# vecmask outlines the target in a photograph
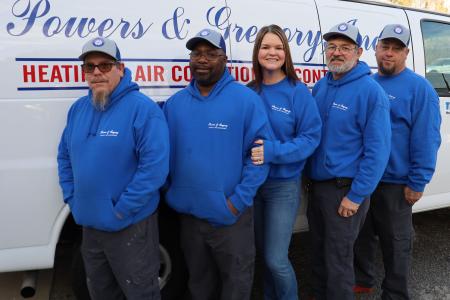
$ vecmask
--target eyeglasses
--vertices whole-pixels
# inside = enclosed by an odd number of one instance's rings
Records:
[[[205,57],[207,59],[205,60],[211,61],[215,60],[219,57],[224,56],[223,54],[219,54],[215,52],[204,52],[192,51],[190,54],[190,58],[193,60],[199,60],[201,57]]]
[[[111,70],[113,66],[118,64],[118,62],[103,62],[105,63],[95,64],[89,63],[85,64],[82,64],[81,67],[84,73],[93,73],[96,67],[103,73],[107,73],[107,72],[111,71]]]
[[[339,47],[335,45],[328,45],[325,49],[327,52],[332,53],[336,52],[338,50],[343,54],[347,54],[356,49],[356,47],[344,46],[339,46]]]

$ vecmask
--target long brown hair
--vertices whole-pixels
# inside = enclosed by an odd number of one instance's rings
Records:
[[[295,72],[289,45],[287,38],[282,28],[277,25],[273,24],[271,25],[265,26],[260,29],[256,37],[254,45],[252,59],[253,69],[255,76],[255,80],[249,83],[248,85],[258,91],[259,91],[262,83],[263,77],[262,71],[258,59],[258,54],[261,47],[262,41],[264,37],[267,33],[272,33],[278,36],[282,43],[285,54],[285,62],[281,69],[285,74],[290,82],[294,83],[300,80]]]

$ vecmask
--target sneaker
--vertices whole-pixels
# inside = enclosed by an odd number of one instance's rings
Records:
[[[356,286],[353,286],[353,292],[357,294],[371,294],[374,290],[374,288],[372,287],[366,287],[358,285],[354,285]]]

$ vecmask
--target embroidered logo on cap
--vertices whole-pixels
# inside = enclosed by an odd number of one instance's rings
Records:
[[[201,32],[200,35],[201,36],[206,36],[210,34],[210,32],[206,30],[205,30]]]
[[[92,44],[97,47],[100,47],[104,45],[104,40],[101,38],[97,38],[93,40]]]
[[[395,26],[394,31],[396,34],[401,34],[403,31],[404,30],[400,27],[396,27]]]
[[[348,28],[347,24],[341,24],[338,26],[338,30],[341,31],[346,31]]]

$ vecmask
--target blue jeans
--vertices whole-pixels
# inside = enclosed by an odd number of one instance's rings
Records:
[[[300,202],[300,180],[293,180],[291,181],[269,182],[264,183],[259,189],[255,198],[254,205],[255,239],[258,252],[262,257],[264,262],[264,299],[290,300],[294,299],[298,299],[297,282],[295,273],[288,257],[288,250],[298,209]]]

